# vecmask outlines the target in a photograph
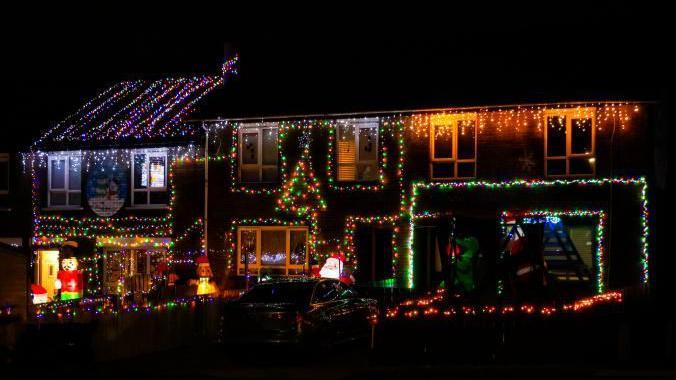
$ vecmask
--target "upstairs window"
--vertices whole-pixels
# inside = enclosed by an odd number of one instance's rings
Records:
[[[81,158],[79,154],[72,154],[64,153],[62,154],[55,154],[49,155],[48,162],[48,207],[74,208],[81,207]]]
[[[0,153],[0,195],[4,195],[8,194],[9,190],[10,167],[9,160],[9,153]]]
[[[240,127],[239,132],[240,182],[245,183],[273,183],[278,181],[279,177],[278,162],[279,158],[278,145],[278,128],[275,123],[263,126],[248,126],[244,125]]]
[[[365,121],[340,124],[337,128],[337,179],[344,182],[351,181],[360,181],[364,182],[373,181],[377,181],[379,177],[378,162],[378,145],[379,141],[377,121]]]
[[[595,174],[595,110],[591,108],[570,108],[570,109],[545,110],[545,176],[591,176]]]
[[[137,150],[132,153],[132,205],[137,207],[160,206],[168,204],[167,179],[167,154],[166,149],[147,149],[143,150]]]
[[[476,113],[466,114],[434,115],[430,119],[430,172],[431,178],[436,180],[471,178],[476,177],[477,117]]]

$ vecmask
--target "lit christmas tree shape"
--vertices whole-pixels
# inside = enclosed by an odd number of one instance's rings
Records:
[[[320,183],[317,179],[312,169],[310,162],[308,149],[305,149],[301,158],[296,164],[292,174],[283,186],[281,194],[277,201],[277,210],[286,212],[299,217],[308,217],[313,220],[317,217],[318,212],[326,209],[326,204],[321,194]]]

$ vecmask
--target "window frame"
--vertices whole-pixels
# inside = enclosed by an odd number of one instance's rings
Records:
[[[168,153],[166,148],[147,148],[145,149],[136,149],[131,151],[131,159],[130,163],[131,169],[131,208],[157,208],[166,207],[168,203],[151,203],[151,192],[168,192],[168,168],[169,166]],[[148,165],[148,186],[145,188],[135,188],[135,156],[139,154],[146,154],[149,161],[151,157],[164,157],[164,186],[160,188],[156,187],[154,188],[150,186],[150,165]],[[142,193],[143,192],[147,193],[147,202],[144,204],[135,204],[135,198],[136,192]]]
[[[53,209],[82,209],[82,154],[79,152],[54,152],[48,154],[47,191],[47,207]],[[64,185],[63,189],[52,189],[52,161],[65,160],[64,177]],[[80,173],[80,187],[76,190],[70,188],[70,160],[74,157],[79,157]],[[63,192],[65,195],[66,205],[52,205],[52,192]],[[80,193],[80,204],[74,205],[70,205],[70,193]]]
[[[264,123],[260,124],[240,124],[237,137],[238,139],[237,143],[238,161],[238,182],[242,184],[252,185],[261,184],[272,184],[279,183],[281,178],[279,135],[280,129],[278,123]],[[268,129],[275,129],[277,133],[277,138],[276,142],[277,146],[277,163],[274,165],[263,165],[263,132]],[[243,134],[250,131],[256,131],[258,136],[257,141],[258,154],[256,164],[244,164],[242,148]],[[245,166],[257,168],[259,181],[242,181],[242,170]],[[277,180],[273,181],[263,181],[263,172],[265,168],[272,168],[273,166],[277,172]]]
[[[339,142],[341,138],[341,127],[348,126],[353,126],[355,129],[354,138],[356,155],[354,164],[355,175],[355,179],[352,180],[340,178],[340,167],[348,165],[340,163],[340,151],[336,148],[336,181],[340,183],[364,183],[377,182],[379,181],[378,177],[381,170],[380,161],[380,125],[378,119],[366,119],[368,120],[346,121],[340,121],[336,126],[336,138]],[[376,155],[375,159],[371,160],[361,160],[360,156],[359,139],[361,129],[375,129],[376,133],[376,139],[375,143]],[[362,180],[358,179],[358,167],[366,163],[372,163],[377,171],[377,175],[375,179],[367,180]],[[336,141],[336,147],[338,144]]]
[[[476,178],[477,174],[478,134],[478,113],[461,113],[457,114],[437,115],[430,117],[429,128],[429,175],[431,180],[448,180],[469,179]],[[473,158],[458,158],[458,138],[459,122],[474,121],[474,154]],[[448,126],[450,123],[452,130],[451,153],[451,157],[439,158],[435,158],[435,131],[437,127]],[[434,164],[453,164],[453,177],[436,177],[434,174]],[[473,176],[458,176],[458,165],[465,163],[474,163]]]
[[[584,108],[554,109],[548,109],[544,111],[544,173],[545,177],[553,178],[572,177],[596,177],[596,108],[592,107],[586,107]],[[565,117],[566,123],[565,129],[566,141],[566,151],[564,156],[549,156],[548,149],[548,138],[549,129],[548,118],[553,117],[561,117]],[[587,119],[591,120],[591,153],[572,153],[572,131],[574,119]],[[570,163],[571,159],[578,159],[581,158],[587,158],[591,165],[592,169],[591,173],[582,173],[576,174],[570,172]],[[565,174],[548,174],[548,168],[549,161],[556,161],[565,160]]]
[[[7,179],[6,177],[7,184],[7,188],[5,189],[1,189],[0,187],[0,195],[8,195],[11,184],[10,182],[11,174],[11,170],[10,157],[9,153],[0,153],[0,164],[2,164],[6,163],[7,167]]]
[[[236,261],[236,274],[239,276],[244,276],[244,263],[241,262],[242,246],[242,239],[241,237],[242,231],[256,231],[256,245],[255,249],[256,257],[256,263],[248,263],[249,274],[253,273],[260,275],[261,269],[270,268],[283,268],[280,266],[262,265],[261,261],[262,241],[262,231],[285,231],[285,241],[286,259],[284,267],[284,275],[289,275],[289,270],[310,270],[309,259],[309,243],[310,235],[308,226],[259,226],[243,225],[237,226]],[[305,259],[304,264],[300,265],[296,264],[290,264],[291,236],[291,231],[300,231],[305,232],[306,241],[305,242]]]

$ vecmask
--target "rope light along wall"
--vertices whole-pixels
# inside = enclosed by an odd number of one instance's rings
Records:
[[[594,265],[596,269],[596,278],[595,285],[597,294],[602,294],[605,290],[605,286],[606,280],[604,276],[606,267],[605,258],[605,242],[606,236],[607,214],[602,210],[587,210],[577,209],[561,210],[539,209],[513,212],[509,211],[502,211],[500,218],[500,225],[504,235],[507,233],[507,222],[509,218],[558,218],[562,217],[577,218],[592,218],[596,219],[595,236],[596,249],[594,255]]]
[[[464,190],[489,190],[494,191],[524,188],[531,189],[544,189],[556,187],[575,186],[598,187],[611,184],[618,185],[636,186],[639,190],[640,216],[640,234],[639,239],[640,251],[641,279],[642,283],[647,284],[649,280],[649,225],[648,220],[649,214],[647,192],[647,180],[643,177],[636,178],[612,178],[557,180],[531,180],[519,179],[495,182],[485,181],[449,182],[444,183],[434,182],[428,183],[415,181],[412,185],[411,195],[408,203],[411,233],[415,223],[415,219],[425,215],[434,215],[428,211],[416,212],[417,200],[423,190],[439,189],[443,191]],[[412,233],[408,240],[409,270],[409,287],[413,287],[413,241]]]

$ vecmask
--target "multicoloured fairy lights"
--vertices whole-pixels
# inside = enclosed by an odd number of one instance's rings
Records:
[[[328,140],[327,167],[328,189],[340,191],[378,191],[383,189],[387,181],[385,174],[388,164],[388,150],[387,145],[381,141],[378,142],[377,147],[378,180],[376,184],[369,182],[353,182],[340,182],[335,176],[337,171],[336,166],[337,157],[336,146],[337,133],[336,129],[346,125],[351,125],[362,120],[358,119],[346,119],[344,120],[323,121],[321,124],[328,128],[329,133]],[[378,119],[374,119],[377,126],[378,136],[381,140],[385,135],[385,131],[384,124]]]
[[[226,77],[237,73],[238,56],[223,63],[220,75],[206,75],[189,78],[173,78],[154,81],[132,81],[117,83],[90,100],[74,113],[46,132],[33,144],[35,148],[51,143],[102,141],[118,142],[127,139],[139,139],[193,136],[200,131],[194,124],[184,123],[185,118],[202,98],[224,83]]]
[[[149,314],[170,311],[177,309],[192,309],[199,305],[212,304],[215,302],[215,298],[211,296],[194,296],[192,297],[180,298],[156,303],[150,302],[138,304],[134,303],[122,305],[117,305],[108,297],[87,298],[77,302],[72,301],[60,302],[54,302],[43,304],[35,305],[35,310],[34,317],[38,320],[45,320],[51,317],[57,320],[71,320],[79,317],[111,315],[116,316],[121,314],[138,313]]]
[[[355,235],[359,224],[384,226],[388,226],[392,228],[391,244],[392,248],[392,273],[396,278],[398,263],[400,258],[398,245],[399,229],[398,223],[400,219],[398,215],[393,216],[349,216],[346,220],[342,247],[348,262],[352,263],[354,271],[358,270],[358,259],[356,253],[355,240]]]
[[[416,220],[436,216],[435,212],[416,210],[416,200],[422,192],[430,189],[453,190],[489,189],[506,191],[519,188],[547,188],[555,186],[599,186],[609,184],[635,185],[641,188],[641,250],[642,282],[648,282],[648,226],[647,185],[644,178],[549,180],[517,180],[497,182],[473,181],[441,183],[414,182],[408,188],[409,179],[405,179],[407,138],[428,137],[430,117],[447,114],[470,113],[477,114],[478,132],[512,130],[517,133],[525,129],[543,131],[545,110],[567,110],[579,118],[595,118],[598,132],[614,120],[623,129],[640,109],[637,105],[626,103],[585,103],[576,104],[467,108],[400,113],[370,117],[378,126],[378,174],[375,182],[345,182],[337,180],[336,129],[338,125],[355,119],[336,117],[273,122],[278,128],[277,144],[279,179],[277,183],[260,185],[242,184],[239,180],[239,134],[242,122],[221,121],[217,128],[231,128],[232,138],[230,147],[207,159],[229,162],[230,190],[248,195],[278,195],[264,200],[277,203],[277,210],[301,220],[293,221],[272,217],[231,220],[231,231],[225,233],[229,270],[233,267],[232,260],[236,251],[236,227],[244,225],[308,225],[310,229],[310,251],[316,259],[319,245],[335,240],[338,247],[357,265],[354,240],[356,226],[361,223],[392,226],[392,271],[405,276],[404,281],[411,289],[414,285],[413,228]],[[169,80],[150,83],[126,82],[112,87],[46,134],[36,147],[46,143],[66,143],[70,141],[95,141],[194,136],[202,130],[195,125],[182,124],[184,117],[201,97],[209,93],[220,79],[198,77],[181,80]],[[197,147],[191,146],[188,153],[169,152],[174,161],[168,163],[170,202],[167,213],[160,217],[135,217],[88,219],[41,215],[40,193],[43,182],[34,173],[33,184],[34,214],[34,244],[43,247],[57,245],[67,237],[95,237],[99,245],[127,248],[141,245],[169,250],[172,261],[182,262],[182,258],[173,258],[174,244],[198,233],[203,234],[201,221],[197,221],[186,230],[174,237],[174,207],[176,194],[173,186],[174,166],[179,163],[203,163],[205,158],[196,158]],[[388,211],[388,216],[349,216],[343,235],[320,237],[317,213],[327,207],[319,183],[320,177],[329,191],[352,192],[394,190],[397,182],[400,195],[399,216],[396,209]],[[315,173],[310,166],[312,159],[300,160],[293,166],[289,166],[289,132],[323,132],[323,152],[327,152],[325,173]],[[120,164],[129,165],[133,149],[110,149],[105,151],[82,151],[83,170],[88,170],[88,163],[116,158]],[[585,210],[552,210],[556,213],[569,213],[598,218],[597,241],[605,239],[605,214],[583,215]],[[598,244],[596,255],[598,291],[603,292],[604,244]],[[33,173],[45,167],[47,153],[36,151],[29,157]],[[401,256],[399,239],[408,221],[409,231],[406,256]],[[224,65],[224,73],[236,73],[235,60]],[[396,169],[391,167],[395,154],[397,158]],[[171,237],[169,243],[157,238]],[[549,210],[530,210],[535,213]]]
[[[542,180],[535,179],[531,180],[517,179],[516,180],[495,182],[487,181],[445,182],[413,182],[409,203],[410,227],[412,232],[414,221],[414,215],[421,215],[417,210],[417,201],[423,191],[436,190],[444,191],[475,190],[508,191],[514,189],[545,189],[557,187],[569,187],[573,186],[588,187],[598,187],[610,185],[616,185],[637,186],[639,194],[641,232],[640,236],[641,264],[641,281],[646,285],[649,280],[649,269],[648,265],[649,259],[648,236],[649,236],[648,215],[647,180],[643,177],[637,178],[605,178]],[[413,237],[409,236],[408,246],[409,264],[412,265],[414,252],[412,247]],[[410,269],[412,274],[412,266]]]
[[[308,245],[310,257],[313,257],[317,253],[316,249],[318,240],[317,239],[318,232],[314,224],[310,224],[307,220],[303,219],[299,220],[288,220],[277,218],[245,218],[241,219],[234,219],[230,220],[230,231],[225,235],[227,250],[227,267],[229,270],[233,268],[233,260],[237,254],[237,228],[250,226],[308,226],[309,223],[310,233]]]
[[[507,304],[491,305],[457,304],[448,299],[445,289],[438,289],[437,291],[415,299],[409,299],[387,310],[385,315],[388,320],[402,320],[421,319],[432,320],[462,318],[506,317],[512,315],[537,316],[547,317],[555,315],[566,314],[588,310],[603,305],[618,305],[623,303],[623,293],[619,291],[608,292],[560,305],[552,304],[544,304],[540,305],[532,304],[511,305]]]
[[[534,209],[536,210],[518,211],[502,211],[500,218],[500,224],[504,235],[507,233],[506,227],[508,222],[520,219],[525,223],[540,222],[536,219],[543,218],[547,218],[551,219],[564,217],[571,218],[592,218],[596,219],[595,240],[595,246],[594,263],[596,274],[596,291],[600,294],[604,292],[605,288],[605,269],[606,265],[605,260],[605,242],[607,219],[607,214],[601,210],[582,210],[578,209],[562,210],[551,210],[547,209],[543,210]]]
[[[291,176],[283,185],[282,192],[277,200],[276,210],[287,212],[298,217],[307,217],[316,220],[318,212],[326,209],[326,203],[322,196],[321,191],[320,183],[312,169],[311,161],[308,156],[308,148],[297,163]]]

